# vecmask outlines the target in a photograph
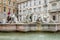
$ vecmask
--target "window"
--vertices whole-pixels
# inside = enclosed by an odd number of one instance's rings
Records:
[[[11,0],[8,0],[9,2],[9,6],[11,2]],[[5,0],[5,1],[6,1],[6,0]]]
[[[20,6],[21,8],[22,10],[22,2]]]
[[[44,0],[44,3],[47,4],[47,0]]]
[[[21,11],[21,10],[18,11],[20,15]]]
[[[37,7],[39,5],[39,1],[37,0],[35,2]]]
[[[30,1],[28,1],[28,7],[30,7]]]
[[[20,11],[21,13],[21,10]]]
[[[41,1],[39,0],[39,6],[41,3]]]
[[[13,7],[15,4],[15,2],[13,2]]]
[[[52,9],[56,9],[57,7],[57,3],[53,3],[52,5]]]
[[[25,1],[25,8],[27,4]]]
[[[20,15],[20,20],[19,21],[23,20],[22,19],[22,15]]]
[[[26,10],[23,10],[24,15],[26,12]]]
[[[36,7],[35,9],[34,7],[34,12],[38,12],[41,11],[41,7]]]
[[[36,12],[36,8],[34,8],[34,12]]]
[[[36,22],[37,20],[37,15],[33,15],[33,21]]]
[[[47,12],[47,6],[44,6],[44,11]]]
[[[36,4],[36,0],[34,0],[34,7]]]
[[[24,8],[26,8],[26,2],[24,2]]]
[[[41,11],[41,7],[38,7],[38,11],[40,12]]]
[[[53,20],[56,20],[56,16],[53,16]]]
[[[27,12],[27,10],[25,10],[25,15]]]
[[[36,16],[34,16],[34,20],[36,21]]]
[[[28,0],[26,3],[26,7],[28,7]]]
[[[28,2],[26,2],[26,8],[28,6]]]
[[[19,5],[20,10],[21,9],[21,5]]]
[[[34,0],[31,0],[31,6],[34,6]]]
[[[56,6],[58,4],[54,3],[53,2],[52,6]]]
[[[31,1],[29,1],[29,4],[31,8]]]
[[[29,10],[28,8],[28,13],[31,13],[32,11],[31,7]]]
[[[17,15],[19,11],[17,9]]]
[[[23,3],[21,3],[21,7],[23,10]]]
[[[4,12],[6,12],[6,7],[4,7]]]
[[[35,9],[34,7],[34,12],[39,12],[39,8],[37,6]]]
[[[31,1],[28,1],[26,5],[26,6],[31,7]]]
[[[58,15],[54,13],[53,15],[52,13],[52,20],[53,22],[57,22],[58,20]]]

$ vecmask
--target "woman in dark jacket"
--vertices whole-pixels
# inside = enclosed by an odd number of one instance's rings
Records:
[[[7,18],[7,22],[8,24],[10,20],[11,22],[11,17],[9,15]]]

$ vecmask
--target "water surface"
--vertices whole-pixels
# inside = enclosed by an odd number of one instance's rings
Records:
[[[7,32],[9,33],[4,33],[0,32],[0,40],[60,40],[60,32],[56,33],[52,33],[48,32],[50,33],[44,32],[31,32],[27,33],[15,32],[9,32],[11,33]]]

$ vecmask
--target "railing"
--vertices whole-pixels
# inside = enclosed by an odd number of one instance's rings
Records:
[[[51,12],[55,12],[60,11],[60,8],[56,8],[54,9],[50,9],[47,11]]]
[[[49,3],[57,1],[55,0],[49,0]]]
[[[58,8],[58,11],[60,11],[60,8]]]

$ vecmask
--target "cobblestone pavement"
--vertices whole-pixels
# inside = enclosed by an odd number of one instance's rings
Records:
[[[60,40],[60,33],[48,33],[44,32],[46,33],[37,32],[25,33],[19,33],[21,32],[17,33],[15,32],[13,33],[0,33],[0,40]]]

